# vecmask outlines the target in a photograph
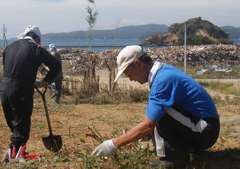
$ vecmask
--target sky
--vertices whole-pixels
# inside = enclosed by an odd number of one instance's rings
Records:
[[[238,27],[240,27],[240,0],[95,0],[96,8],[98,12],[97,20],[94,29],[114,29],[122,26],[131,25],[154,24],[165,24],[169,26],[174,23],[180,23],[185,21],[190,18],[202,16],[202,19],[211,21],[213,23],[219,26],[224,26],[228,25]],[[52,33],[69,32],[79,30],[87,30],[88,26],[86,19],[87,14],[86,9],[88,5],[87,0],[0,0],[0,28],[4,23],[7,28],[7,38],[15,37],[24,30],[26,26],[31,25],[29,24],[38,26],[43,34]]]

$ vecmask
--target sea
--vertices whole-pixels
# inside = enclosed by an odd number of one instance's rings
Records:
[[[76,38],[74,39],[43,39],[42,45],[46,48],[48,48],[48,46],[50,43],[54,43],[55,44],[57,48],[84,48],[89,49],[93,51],[102,51],[115,48],[121,48],[128,45],[137,45],[141,44],[141,40],[136,38],[121,38],[105,39],[94,39],[90,40],[86,39],[80,39]],[[236,39],[231,39],[233,40],[235,44],[239,44],[240,46],[240,38]],[[11,39],[7,41],[7,44],[9,44],[15,41],[17,39]],[[0,48],[3,48],[3,44],[4,44],[2,40],[0,40]],[[158,46],[146,46],[144,47],[159,48],[159,46]]]
[[[86,39],[65,39],[58,40],[60,39],[53,40],[49,40],[45,39],[43,42],[43,46],[47,47],[49,45],[47,44],[53,43],[59,48],[89,48],[94,51],[101,51],[109,49],[117,48],[121,48],[128,45],[139,44],[141,43],[141,40],[135,38],[131,38],[113,39],[105,39],[101,38],[103,39],[94,39],[90,40]]]
[[[50,43],[54,43],[55,44],[57,48],[85,48],[90,49],[94,51],[101,51],[109,49],[117,48],[121,48],[128,45],[139,44],[141,43],[141,40],[135,38],[131,38],[113,39],[94,39],[90,40],[86,39],[77,39],[79,38],[71,39],[62,39],[64,38],[58,39],[44,39],[43,37],[42,45],[43,47],[48,48],[48,46]],[[7,44],[11,44],[13,42],[17,40],[15,39],[9,39],[8,41],[7,39]],[[4,48],[4,44],[2,40],[0,40],[0,48]]]

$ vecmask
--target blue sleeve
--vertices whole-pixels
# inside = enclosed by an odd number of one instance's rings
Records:
[[[173,80],[167,79],[165,78],[161,80],[157,80],[152,86],[149,94],[148,103],[146,110],[146,116],[151,120],[156,121],[160,120],[163,115],[165,114],[164,107],[171,107],[173,104],[175,99],[176,87]]]

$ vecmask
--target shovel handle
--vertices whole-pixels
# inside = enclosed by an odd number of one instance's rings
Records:
[[[46,88],[45,86],[43,90],[41,90],[37,87],[35,87],[35,88],[40,95],[43,96],[44,94],[44,97],[47,90],[47,86]]]
[[[44,106],[45,112],[46,117],[48,126],[49,132],[50,135],[54,135],[52,133],[52,129],[49,115],[47,105],[46,99],[45,95],[47,90],[47,87],[46,87],[41,91],[39,88],[35,87],[35,88],[40,95],[41,95]]]

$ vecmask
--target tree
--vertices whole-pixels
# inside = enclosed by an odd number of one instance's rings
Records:
[[[89,26],[89,46],[91,49],[92,33],[93,27],[94,27],[96,22],[98,13],[96,9],[96,7],[95,0],[87,0],[88,2],[88,6],[86,7],[87,15],[86,20]]]

